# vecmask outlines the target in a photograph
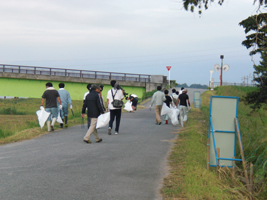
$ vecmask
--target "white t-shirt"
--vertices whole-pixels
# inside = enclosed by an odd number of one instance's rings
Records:
[[[133,94],[129,95],[133,97],[135,98],[138,97],[137,95]]]
[[[109,99],[109,103],[108,108],[110,110],[119,109],[121,108],[116,108],[112,106],[114,105],[110,104],[113,102],[113,98],[112,95],[111,90],[113,91],[114,99],[121,100],[124,98],[122,90],[118,90],[113,88],[114,89],[110,89],[107,94],[107,99]]]
[[[172,93],[171,96],[172,99],[176,99],[177,100],[178,99],[178,95],[176,93]]]
[[[85,93],[83,99],[84,101],[86,98],[86,97],[90,92],[89,91]]]

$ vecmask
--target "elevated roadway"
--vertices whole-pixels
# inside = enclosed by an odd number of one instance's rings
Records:
[[[130,94],[132,93],[136,94],[141,98],[144,92],[154,90],[159,85],[164,87],[167,83],[166,77],[161,75],[132,74],[127,73],[111,72],[94,71],[69,69],[51,68],[28,66],[10,65],[0,64],[0,84],[4,86],[0,88],[0,96],[30,97],[31,98],[40,98],[45,88],[45,82],[52,82],[55,89],[58,89],[58,85],[61,81],[65,83],[65,87],[70,93],[73,100],[81,100],[86,90],[87,83],[96,84],[104,84],[104,88],[103,95],[105,96],[110,87],[110,80],[118,80],[120,85],[124,88],[126,92]]]

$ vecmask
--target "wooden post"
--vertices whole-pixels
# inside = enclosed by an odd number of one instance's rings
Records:
[[[209,170],[210,162],[210,138],[207,138],[207,164],[206,169]]]
[[[219,176],[220,179],[219,167],[220,169],[220,160],[218,160],[217,171],[217,172]],[[220,148],[216,148],[217,152],[217,156],[219,159],[220,155]]]
[[[235,162],[233,159],[233,162],[232,166],[233,164],[232,171],[232,181],[234,185],[235,183]],[[235,157],[232,158],[235,159]]]
[[[250,193],[250,198],[253,199],[253,195],[252,197],[253,193],[253,189],[254,185],[253,180],[253,165],[251,162],[250,169],[250,191],[251,195]]]
[[[247,187],[248,191],[250,191],[249,182],[248,175],[247,173],[245,160],[244,155],[243,148],[240,136],[239,128],[237,123],[237,119],[235,117],[235,124],[238,138],[240,150],[242,161],[244,171],[245,175],[246,183],[247,183]]]

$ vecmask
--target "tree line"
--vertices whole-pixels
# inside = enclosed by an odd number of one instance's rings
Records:
[[[239,25],[243,27],[246,35],[246,39],[242,43],[242,45],[251,50],[250,53],[253,61],[253,55],[258,54],[261,56],[261,61],[257,66],[254,62],[253,68],[254,66],[254,80],[256,84],[258,89],[256,91],[250,92],[244,97],[245,102],[246,102],[252,106],[250,107],[254,110],[260,109],[262,107],[267,107],[267,46],[267,13],[262,13],[261,8],[267,8],[267,0],[254,0],[254,4],[258,4],[258,10],[256,15],[250,16],[239,23]],[[195,8],[197,8],[200,15],[201,15],[203,10],[209,9],[209,4],[217,2],[214,0],[183,0],[184,9],[193,12],[195,11]],[[224,0],[217,0],[218,5],[223,5]]]

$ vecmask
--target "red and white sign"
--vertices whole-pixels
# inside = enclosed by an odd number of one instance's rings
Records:
[[[169,71],[171,68],[171,66],[166,66],[167,70]]]

